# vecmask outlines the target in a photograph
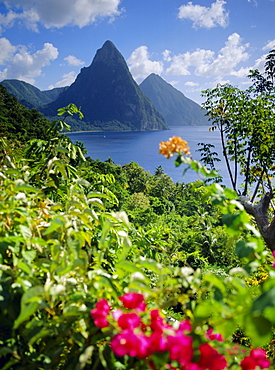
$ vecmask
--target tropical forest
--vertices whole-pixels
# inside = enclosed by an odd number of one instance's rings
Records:
[[[82,118],[82,111],[74,102],[58,109],[59,120],[51,122],[35,109],[26,109],[0,84],[0,368],[15,370],[168,370],[254,370],[275,368],[275,206],[273,201],[275,168],[275,49],[267,55],[264,74],[255,69],[249,74],[250,87],[244,90],[227,84],[203,91],[204,101],[203,106],[209,119],[209,130],[218,130],[231,185],[226,188],[216,168],[219,159],[212,144],[200,144],[201,161],[194,160],[191,153],[195,151],[182,137],[164,137],[159,146],[159,155],[174,159],[175,166],[199,173],[201,180],[192,183],[174,182],[159,165],[152,175],[134,162],[119,166],[110,158],[104,162],[91,158],[82,142],[73,143],[66,133],[70,128],[66,119],[70,117]],[[236,186],[241,175],[241,187]]]

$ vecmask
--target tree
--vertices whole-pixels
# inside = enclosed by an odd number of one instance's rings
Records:
[[[247,212],[254,217],[260,232],[268,248],[273,251],[275,250],[275,218],[273,217],[275,212],[272,200],[274,193],[272,180],[275,175],[275,141],[274,137],[275,129],[275,119],[274,104],[275,92],[274,88],[275,68],[275,50],[272,50],[266,57],[265,71],[262,75],[258,70],[250,72],[249,76],[254,82],[253,86],[244,91],[230,85],[219,85],[215,88],[206,90],[202,94],[207,98],[203,105],[206,110],[212,124],[211,130],[219,129],[223,153],[233,189],[238,193],[241,202]]]

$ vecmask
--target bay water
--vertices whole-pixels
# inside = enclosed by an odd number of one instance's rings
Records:
[[[166,141],[173,136],[179,136],[188,142],[193,159],[200,160],[200,153],[196,151],[199,149],[198,143],[209,143],[214,145],[213,151],[217,152],[221,162],[216,162],[216,167],[223,178],[223,184],[230,186],[229,179],[225,166],[225,163],[223,159],[219,131],[209,131],[209,126],[177,126],[167,130],[144,132],[79,132],[66,134],[75,142],[77,140],[83,142],[88,152],[88,156],[95,160],[106,161],[109,157],[113,160],[115,164],[122,165],[129,163],[133,161],[137,163],[147,171],[153,174],[158,166],[162,166],[164,172],[170,176],[174,182],[182,182],[187,183],[200,178],[193,170],[188,170],[183,177],[184,165],[176,168],[174,162],[175,157],[167,159],[162,155],[158,154],[160,141]]]

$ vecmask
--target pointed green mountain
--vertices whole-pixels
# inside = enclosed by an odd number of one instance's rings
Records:
[[[81,107],[84,117],[84,121],[92,125],[103,124],[106,128],[106,123],[111,125],[115,122],[122,125],[130,130],[139,130],[137,131],[169,129],[163,117],[155,108],[151,102],[144,94],[133,78],[123,57],[110,40],[106,41],[101,49],[98,50],[90,66],[82,68],[74,83],[65,91],[60,94],[57,100],[48,105],[47,108],[52,115],[59,108],[67,105],[73,103]]]
[[[186,96],[164,80],[159,75],[152,73],[140,84],[140,87],[144,93],[144,94],[148,96],[157,110],[162,114],[169,126],[205,125],[209,125],[208,119],[204,116],[205,112],[201,109],[200,105],[189,99]]]

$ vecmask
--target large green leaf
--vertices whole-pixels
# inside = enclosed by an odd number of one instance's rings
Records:
[[[250,315],[246,317],[245,322],[245,333],[250,337],[252,345],[255,347],[261,347],[265,345],[270,341],[272,333],[272,325],[270,321],[262,315],[258,316]]]

